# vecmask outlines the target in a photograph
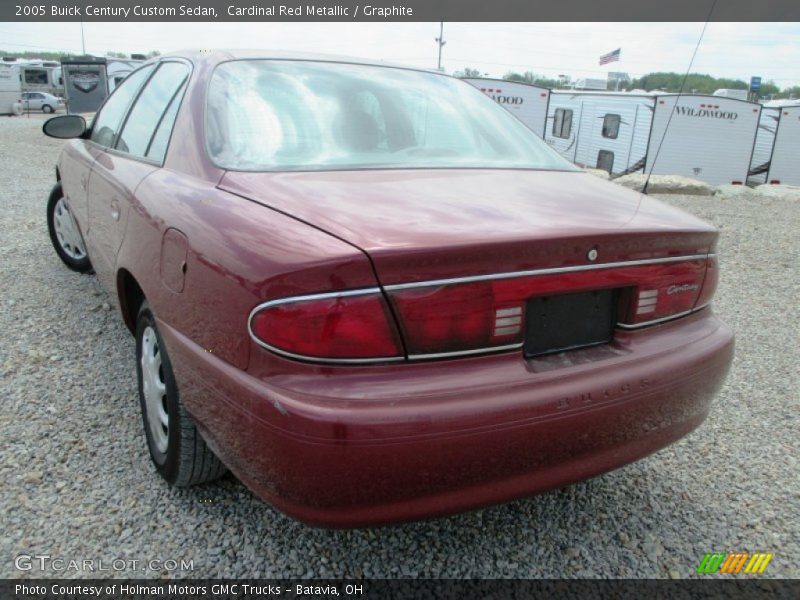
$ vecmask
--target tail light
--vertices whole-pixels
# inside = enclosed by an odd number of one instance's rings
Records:
[[[249,322],[250,332],[256,342],[270,350],[296,358],[328,362],[372,362],[403,359],[402,345],[382,293],[378,288],[366,289],[281,299],[262,304],[251,313]]]
[[[716,286],[716,259],[710,264],[708,277],[706,273],[706,255],[696,256],[548,269],[526,273],[513,273],[445,281],[392,285],[385,287],[397,315],[406,349],[410,358],[431,358],[445,355],[466,354],[519,347],[524,343],[526,305],[529,298],[592,290],[617,289],[626,291],[618,308],[617,321],[620,327],[635,328],[687,313],[709,302]]]
[[[251,314],[249,324],[252,338],[262,346],[290,357],[321,362],[373,362],[412,359],[474,354],[522,347],[525,341],[528,299],[577,292],[609,289],[622,290],[614,318],[620,328],[638,328],[689,313],[708,304],[717,287],[718,267],[715,254],[614,263],[584,265],[436,281],[389,285],[384,287],[400,328],[399,333],[383,293],[379,288],[279,299],[258,306]]]

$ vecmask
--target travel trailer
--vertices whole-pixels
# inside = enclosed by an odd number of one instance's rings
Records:
[[[800,105],[792,104],[781,107],[765,107],[762,112],[769,114],[774,129],[771,135],[772,144],[768,160],[759,166],[761,173],[753,173],[756,165],[755,152],[751,170],[752,176],[759,176],[763,174],[763,180],[759,180],[760,183],[768,183],[794,185],[800,185]],[[758,136],[765,137],[760,128]],[[765,132],[767,139],[770,132]],[[759,145],[758,139],[756,143],[757,149]]]
[[[724,97],[737,99],[742,100],[748,100],[748,90],[744,89],[718,89],[713,92],[713,96],[718,97]]]
[[[484,78],[467,78],[463,80],[479,89],[507,109],[540,137],[544,137],[545,124],[551,92],[548,88],[526,83]]]
[[[713,185],[730,184],[744,184],[748,177],[761,111],[761,105],[736,99],[716,96],[670,94],[656,96],[652,127],[648,145],[645,172],[655,174],[676,175],[699,179]]]
[[[21,92],[38,92],[51,94],[60,97],[64,97],[64,87],[59,64],[51,61],[17,61],[8,63],[15,71],[21,84]]]
[[[654,97],[649,95],[638,95],[622,92],[571,91],[552,91],[547,115],[545,140],[564,157],[581,166],[606,170],[614,177],[639,171],[644,167],[655,103]]]
[[[80,59],[61,60],[62,69],[65,85],[68,112],[72,114],[89,113],[96,111],[104,101],[109,94],[109,87],[107,82],[106,65],[106,58],[85,57]]]
[[[4,64],[0,64],[0,115],[18,115],[22,113],[21,93],[21,86],[17,71],[11,67]]]

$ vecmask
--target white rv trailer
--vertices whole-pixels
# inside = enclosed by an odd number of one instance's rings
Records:
[[[17,71],[6,65],[0,63],[0,115],[18,115],[22,113],[21,90],[21,85]]]
[[[544,137],[544,131],[551,91],[547,88],[526,83],[484,78],[465,78],[464,80],[480,90],[508,110],[540,137]]]
[[[657,96],[645,167],[645,173],[685,176],[702,180],[713,185],[737,183],[744,184],[748,175],[761,112],[761,105],[750,102],[717,96],[668,94]]]
[[[713,92],[713,96],[718,97],[722,97],[733,98],[743,100],[748,100],[748,90],[744,89],[725,89],[718,89]]]
[[[59,64],[51,61],[18,61],[9,63],[17,72],[23,92],[38,92],[51,94],[57,96],[64,97],[64,87]]]
[[[766,180],[769,183],[776,183],[792,185],[800,185],[800,105],[791,105],[780,108],[772,153]]]
[[[615,176],[632,173],[643,169],[645,162],[655,101],[653,96],[618,92],[570,91],[552,91],[548,110],[545,140],[564,157],[583,167],[603,169]]]

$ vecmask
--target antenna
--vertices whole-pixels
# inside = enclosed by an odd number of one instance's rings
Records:
[[[650,178],[652,174],[665,139],[679,100],[693,65],[697,53],[710,20],[712,14],[718,0],[713,0],[703,27],[682,82],[675,102],[672,107],[668,120],[652,163],[651,168],[646,178],[642,193],[647,193]]]
[[[441,64],[442,52],[442,47],[447,43],[443,38],[443,22],[440,22],[440,33],[438,38],[434,38],[438,45],[438,63],[437,70],[440,71],[442,70]]]

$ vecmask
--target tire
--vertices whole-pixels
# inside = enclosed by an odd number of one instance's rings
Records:
[[[158,472],[171,486],[184,487],[213,481],[226,473],[227,469],[207,445],[181,403],[177,386],[169,358],[148,303],[144,301],[139,309],[136,331],[136,362],[139,396],[146,439],[151,458]]]
[[[53,107],[47,104],[44,104],[42,107],[42,111],[45,113],[51,113],[54,111]]]
[[[69,209],[64,200],[61,183],[57,183],[52,190],[48,200],[47,209],[47,221],[50,238],[57,255],[68,268],[78,272],[89,272],[92,267],[82,235]]]

